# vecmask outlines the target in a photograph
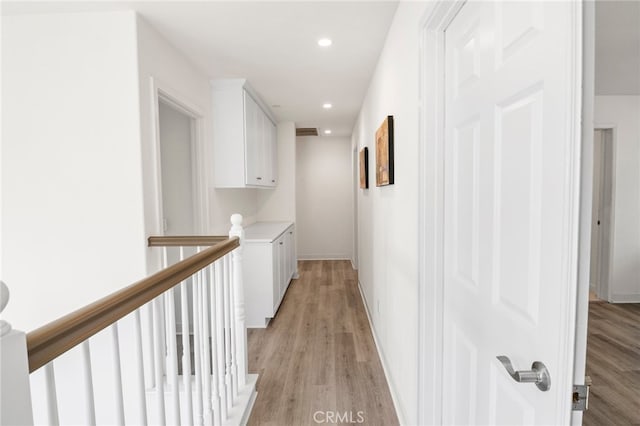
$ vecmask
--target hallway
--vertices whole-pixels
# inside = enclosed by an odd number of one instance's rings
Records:
[[[266,329],[248,329],[249,361],[249,372],[261,374],[257,385],[258,396],[248,425],[274,425],[272,426],[358,423],[390,426],[398,423],[392,400],[371,332],[363,303],[357,285],[357,272],[353,270],[349,261],[337,260],[333,261],[299,261],[300,278],[292,282],[276,316]]]
[[[589,307],[589,317],[586,374],[592,378],[592,385],[590,391],[589,410],[585,412],[583,424],[587,426],[596,426],[605,424],[616,425],[640,424],[640,384],[640,304],[612,304],[605,302],[590,302]]]

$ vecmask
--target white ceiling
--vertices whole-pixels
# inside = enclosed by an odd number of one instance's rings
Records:
[[[595,91],[597,95],[640,95],[640,0],[627,1],[601,0],[596,3],[596,20]]]
[[[350,135],[398,2],[371,1],[261,2],[227,1],[175,2],[154,1],[150,2],[2,2],[2,14],[51,13],[133,9],[137,11],[172,44],[181,51],[210,78],[227,77],[246,77],[269,105],[280,105],[272,109],[279,120],[294,121],[298,127],[319,127],[321,131],[329,127],[337,137]],[[316,42],[321,36],[333,39],[333,46],[321,49]],[[323,102],[331,102],[334,106],[330,111],[322,108]]]

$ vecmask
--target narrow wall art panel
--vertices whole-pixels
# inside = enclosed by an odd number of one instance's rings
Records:
[[[360,150],[359,155],[359,168],[360,188],[365,189],[369,189],[368,176],[368,149],[369,148],[365,147]]]
[[[376,132],[376,186],[382,186],[394,184],[394,146],[393,148],[394,139],[393,116],[388,116],[383,122]]]

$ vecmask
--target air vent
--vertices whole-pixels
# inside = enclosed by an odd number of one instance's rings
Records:
[[[317,128],[296,128],[296,136],[318,136],[318,132]]]

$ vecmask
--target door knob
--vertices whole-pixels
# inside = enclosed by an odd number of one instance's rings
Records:
[[[543,363],[539,361],[534,361],[531,367],[531,370],[527,370],[515,371],[509,358],[503,355],[504,356],[497,356],[497,358],[502,364],[510,375],[516,382],[525,383],[534,383],[542,391],[546,391],[550,389],[551,381],[549,371]]]

